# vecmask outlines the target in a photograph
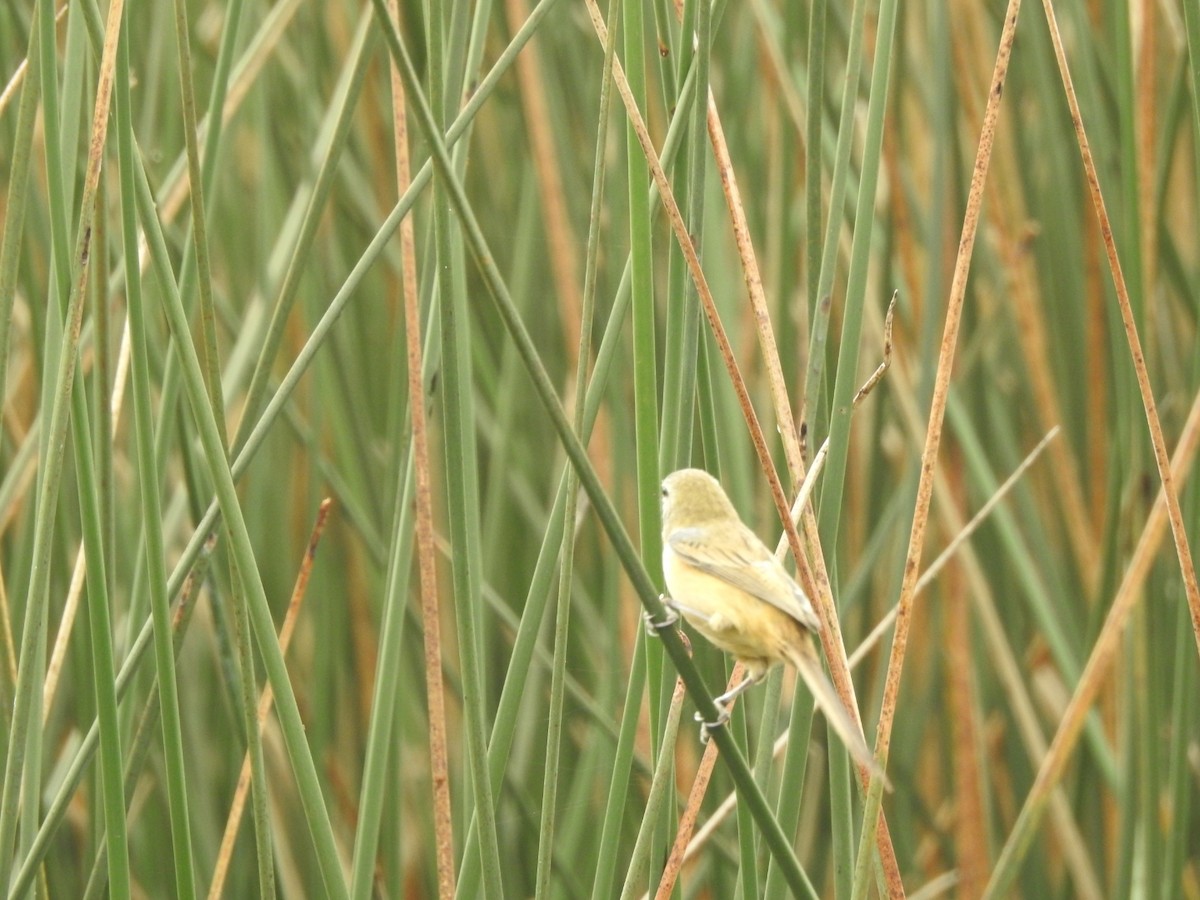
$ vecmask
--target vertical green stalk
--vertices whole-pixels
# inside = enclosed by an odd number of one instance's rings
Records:
[[[1111,16],[1105,16],[1113,29],[1114,57],[1112,61],[1118,128],[1121,191],[1118,215],[1124,226],[1116,236],[1120,249],[1121,264],[1129,290],[1131,304],[1139,332],[1145,336],[1147,323],[1144,319],[1145,290],[1141,210],[1142,204],[1154,202],[1152,197],[1141,198],[1139,189],[1140,157],[1139,151],[1136,73],[1138,52],[1135,47],[1130,18],[1131,14],[1129,0],[1115,0],[1111,4]],[[1145,14],[1154,15],[1148,7]]]
[[[502,779],[509,757],[515,733],[521,722],[517,709],[526,691],[531,661],[548,601],[556,560],[554,551],[564,539],[568,468],[561,474],[555,499],[546,521],[545,531],[522,611],[521,622],[509,661],[488,751],[489,770],[495,783]],[[627,265],[598,354],[584,404],[584,428],[580,439],[585,441],[590,437],[613,365],[629,301]],[[469,830],[458,886],[458,897],[473,897],[477,891],[479,874],[476,829]],[[638,705],[634,704],[624,768],[616,764],[608,802],[624,801],[628,774],[632,766],[632,741],[636,733]],[[644,684],[644,660],[643,666],[635,665],[629,676],[629,684]],[[608,821],[606,817],[604,834],[608,834]],[[600,846],[605,846],[602,835]]]
[[[736,808],[738,851],[737,889],[745,900],[759,897],[758,874],[756,867],[755,828],[753,813],[743,798],[739,797]],[[749,746],[748,709],[745,702],[737,704],[730,727],[742,746]]]
[[[457,317],[461,325],[458,361],[461,384],[467,386],[461,395],[463,423],[471,423],[462,431],[464,458],[471,462],[463,471],[466,491],[466,532],[470,537],[467,546],[471,556],[468,572],[471,577],[470,592],[477,621],[482,622],[485,614],[482,598],[483,559],[480,510],[480,472],[476,420],[472,347],[465,251],[458,230],[452,226],[447,231],[451,255],[440,258],[451,262],[448,273],[449,283],[439,280],[457,304]],[[477,66],[479,61],[473,54],[481,51],[478,33],[486,27],[493,0],[482,0],[475,4],[472,17],[468,17],[469,3],[459,0],[452,4],[440,52],[447,61],[444,68],[445,80],[441,86],[444,101],[438,113],[444,133],[465,90],[467,76],[475,77],[467,66]],[[476,629],[478,658],[475,665],[481,674],[479,686],[480,708],[487,709],[491,698],[490,683],[481,676],[493,669],[492,642],[485,640],[486,628]],[[465,178],[470,134],[456,147],[452,158],[459,177]],[[486,754],[486,726],[480,731],[481,743]]]
[[[130,330],[135,432],[149,594],[154,625],[154,649],[161,704],[166,777],[175,865],[176,892],[181,898],[195,897],[195,869],[192,854],[181,720],[172,641],[158,473],[154,455],[146,316],[142,303],[140,278],[136,277],[138,247],[131,209],[123,218],[126,267],[131,277],[127,278],[128,321]],[[128,41],[122,41],[118,49],[117,106],[118,145],[122,194],[127,204],[135,197],[134,161],[130,113]]]
[[[397,484],[392,516],[393,522],[384,592],[379,655],[367,740],[353,858],[351,895],[358,900],[365,900],[371,895],[382,816],[388,752],[394,736],[395,686],[400,681],[403,658],[404,601],[407,594],[414,536],[412,524],[415,490],[415,442],[410,439],[401,476]],[[436,369],[439,356],[431,349],[437,320],[431,316],[426,327],[421,377],[427,385]]]
[[[363,768],[363,781],[360,793],[358,826],[356,830],[352,866],[351,896],[357,900],[366,900],[371,896],[382,813],[388,753],[392,744],[395,707],[395,685],[400,682],[401,646],[404,630],[403,603],[408,591],[413,533],[410,522],[414,491],[412,447],[410,443],[395,497],[392,534],[385,584],[378,665],[373,694],[372,713],[367,732],[367,746]]]
[[[1133,614],[1132,685],[1137,702],[1134,708],[1138,786],[1138,812],[1130,818],[1137,824],[1139,861],[1137,894],[1153,896],[1157,888],[1155,874],[1162,871],[1163,846],[1165,837],[1160,822],[1159,811],[1162,794],[1161,766],[1158,759],[1163,738],[1159,732],[1161,722],[1160,711],[1163,705],[1157,691],[1161,680],[1154,671],[1155,650],[1159,648],[1147,604],[1140,604]]]
[[[812,309],[820,301],[821,249],[821,233],[822,189],[821,174],[824,109],[827,0],[811,0],[807,51],[808,76],[807,81],[805,140],[807,151],[805,163],[806,255],[808,302]],[[809,416],[815,411],[807,407]]]
[[[29,191],[29,176],[32,157],[32,142],[40,91],[40,80],[30,74],[25,80],[18,108],[13,143],[10,148],[11,156],[3,238],[0,244],[0,403],[7,394],[7,376],[9,353],[9,340],[15,296],[25,209]],[[39,58],[39,28],[31,28],[26,59],[31,61]],[[4,433],[0,429],[0,441]]]
[[[642,894],[646,874],[649,864],[655,823],[659,817],[655,811],[660,810],[668,796],[668,790],[673,789],[673,755],[665,752],[659,754],[646,803],[646,813],[642,818],[634,849],[629,862],[620,896],[622,900],[629,900]],[[663,741],[666,746],[673,746],[676,742],[684,695],[680,684],[669,706],[664,728]]]
[[[558,601],[556,612],[546,756],[539,833],[535,897],[549,896],[553,855],[560,754],[573,577],[575,528],[563,529]],[[613,1],[610,6],[600,99],[582,306],[578,359],[575,383],[573,429],[585,441],[587,377],[591,351],[600,227],[606,169],[605,158],[610,110],[613,62],[621,4]],[[579,480],[572,470],[567,470],[564,523],[575,523]]]
[[[632,123],[626,125],[627,190],[628,194],[631,271],[634,419],[639,542],[642,556],[656,584],[661,584],[661,540],[659,518],[659,483],[661,479],[655,295],[653,281],[653,242],[649,197],[650,177]],[[646,110],[648,99],[645,54],[644,0],[620,0],[624,7],[622,16],[626,77],[634,103]],[[664,708],[671,680],[664,665],[663,649],[659,643],[651,640],[645,646],[652,753],[661,753]],[[640,701],[642,686],[630,684],[625,704],[635,703],[632,692],[636,688]]]
[[[61,355],[65,352],[66,329],[63,306],[64,299],[71,288],[72,264],[68,249],[74,178],[68,183],[68,173],[73,174],[77,161],[64,147],[63,120],[59,98],[58,58],[52,4],[45,4],[39,10],[35,25],[41,31],[38,64],[44,114],[46,174],[50,209],[50,231],[53,251],[44,321],[43,385],[51,384]],[[36,796],[41,787],[43,758],[41,728],[22,733],[14,722],[13,736],[22,735],[26,753],[21,779],[21,792],[26,798]],[[19,841],[22,848],[28,844],[35,830],[39,813],[35,804],[27,803],[22,806]],[[38,673],[46,673],[46,640],[44,636],[38,643],[31,664]],[[32,699],[29,722],[45,722],[42,691],[38,690]],[[50,416],[54,396],[44,391],[40,398],[40,417],[44,420]],[[39,438],[39,457],[44,458],[50,452],[44,431]],[[49,604],[40,608],[39,615],[48,620]],[[44,489],[44,480],[39,469],[38,478],[39,489]],[[64,76],[75,67],[65,66]],[[43,621],[41,628],[46,631],[48,623]],[[70,352],[78,354],[77,345]],[[27,659],[22,652],[22,664]]]
[[[174,0],[174,13],[184,137],[190,197],[192,240],[188,249],[194,251],[196,279],[198,285],[205,382],[213,415],[223,447],[229,448],[213,302],[205,200],[207,191],[202,171],[191,69],[191,57],[186,2]],[[268,828],[265,766],[257,717],[257,681],[251,644],[252,640],[247,603],[237,566],[232,557],[227,557],[230,595],[236,618],[235,638],[238,663],[232,667],[240,689],[236,697],[251,764],[252,806],[258,874],[259,897],[273,897],[275,893],[273,855]],[[165,728],[171,716],[171,685],[163,694],[163,723]],[[236,32],[238,10],[233,8],[227,30]],[[190,293],[187,278],[182,278],[181,293],[186,301]],[[220,122],[221,108],[210,109],[210,121]],[[127,252],[127,272],[131,261],[136,264],[136,254]],[[126,186],[131,190],[123,196],[132,197],[132,174]],[[220,131],[218,126],[211,148],[215,150]],[[147,527],[153,531],[152,520],[147,516]],[[138,382],[135,370],[135,402]]]
[[[864,900],[868,895],[871,873],[873,868],[872,863],[875,857],[875,829],[864,826],[860,832],[857,858],[853,872],[853,881],[851,894],[852,900]],[[875,823],[879,821],[879,815],[882,802],[883,780],[876,778],[871,781],[868,791],[862,822],[867,823]]]
[[[778,725],[782,693],[784,669],[778,666],[770,674],[764,685],[762,696],[762,710],[755,729],[755,739],[754,772],[756,781],[766,794],[770,789],[774,752],[774,746]],[[761,842],[757,842],[755,852],[755,870],[765,876],[766,872],[766,846]],[[795,700],[808,692],[794,692]]]
[[[889,71],[895,33],[897,0],[881,0],[867,119],[867,128],[854,222],[855,226],[838,358],[838,367],[832,400],[828,454],[822,484],[820,519],[822,543],[828,547],[836,546],[847,462],[848,442],[853,397],[858,386],[857,367],[873,227],[876,190],[881,162],[882,139],[889,88]],[[839,210],[831,206],[830,219],[838,218]]]
[[[1197,9],[1196,4],[1182,3],[1187,45],[1187,65],[1191,90],[1190,94],[1192,102],[1193,145],[1196,167],[1195,171],[1200,171],[1200,9]],[[1200,195],[1200,181],[1195,186]],[[1196,200],[1200,203],[1200,196]]]
[[[96,476],[98,461],[93,452],[92,433],[89,423],[88,396],[78,367],[71,397],[73,421],[73,446],[86,559],[87,589],[94,686],[101,741],[101,808],[107,828],[114,833],[115,852],[110,862],[110,879],[127,893],[130,881],[121,773],[122,758],[116,700],[106,555],[105,524]],[[46,167],[50,181],[54,276],[63,287],[71,283],[70,250],[66,239],[69,210],[56,201],[67,199],[66,162],[62,165],[51,163]],[[45,121],[50,159],[61,159],[62,139],[57,115],[47,114]],[[82,72],[75,72],[70,79],[74,95],[64,106],[77,112],[82,104],[77,94],[82,85]],[[40,31],[36,27],[31,34],[31,59],[38,58]],[[30,78],[28,94],[36,98],[39,79]],[[59,290],[60,314],[66,315],[67,296]],[[36,823],[39,804],[29,804]],[[101,257],[105,251],[104,243],[96,239]],[[80,273],[80,291],[86,282],[86,273]],[[45,72],[53,72],[52,57]],[[69,146],[77,143],[77,134],[73,134]],[[58,106],[52,96],[48,109]],[[72,37],[78,40],[80,33],[72,32]],[[110,443],[105,432],[104,445]]]
[[[369,17],[365,12],[356,32],[348,75],[339,80],[338,99],[331,104],[331,112],[337,112],[332,124],[324,123],[323,133],[328,134],[328,140],[320,142],[321,162],[304,209],[303,216],[271,314],[262,336],[261,347],[243,403],[244,411],[231,448],[236,452],[242,448],[263,404],[272,367],[298,294],[301,281],[311,261],[312,246],[328,199],[339,169],[339,163],[348,138],[369,63],[376,30],[369,27]],[[414,186],[421,180],[419,175],[414,180]]]
[[[1136,652],[1135,643],[1139,617],[1143,615],[1141,604],[1131,616],[1130,629],[1123,637],[1126,662],[1120,668],[1121,675],[1117,687],[1121,703],[1118,734],[1121,745],[1121,781],[1118,785],[1117,796],[1119,815],[1117,824],[1115,869],[1113,877],[1114,897],[1146,896],[1134,890],[1134,867],[1139,868],[1137,806],[1139,792],[1138,773],[1139,689],[1135,681],[1133,658]]]
[[[429,182],[433,166],[427,163],[373,237],[316,326],[246,439],[230,471],[235,481],[244,474],[271,428],[351,299],[357,296],[365,276],[379,260],[404,215],[409,212],[421,188]],[[52,802],[19,876],[18,887],[22,891],[31,883],[35,867],[40,863],[64,818],[72,796],[98,743],[98,727],[94,724],[84,737]],[[189,571],[209,554],[208,541],[219,520],[222,509],[221,502],[214,499],[179,557],[168,587],[171,596],[180,592]],[[140,631],[130,633],[131,646],[117,678],[118,699],[125,693],[151,641],[151,622],[145,622]],[[513,52],[506,51],[460,118],[460,122],[468,121],[504,67],[512,62]],[[165,257],[165,242],[156,218],[147,215],[146,219],[152,226],[148,234],[156,262]],[[144,214],[153,208],[153,199],[143,171],[139,170],[137,198]],[[593,420],[599,401],[599,393],[589,405],[589,415]],[[303,797],[311,797],[304,777],[299,780]],[[292,717],[283,709],[279,714],[286,727]],[[172,370],[169,366],[164,394],[169,393]],[[542,0],[541,10],[547,10],[556,0]],[[252,606],[254,628],[260,618]],[[276,670],[268,664],[268,678]],[[295,705],[288,681],[288,693]],[[327,842],[318,840],[319,849]],[[263,655],[269,658],[269,647]]]
[[[57,792],[46,808],[44,818],[31,848],[15,878],[12,893],[18,895],[27,890],[32,883],[36,869],[43,861],[58,827],[64,819],[75,791],[82,780],[99,742],[99,724],[94,721],[81,740],[73,758],[63,775]],[[201,583],[205,576],[213,541],[200,537],[209,533],[217,515],[212,511],[207,524],[203,523],[184,553],[168,587],[171,595],[183,592],[180,603],[183,608],[175,637],[176,645],[181,641],[195,606],[190,591],[187,572],[191,572],[192,583]],[[152,640],[152,623],[147,621],[135,638],[115,679],[115,691],[118,702],[124,698]],[[125,793],[129,794],[132,785],[126,778]],[[130,764],[138,751],[136,746],[131,751]],[[137,766],[127,765],[127,770],[133,770]]]
[[[700,311],[695,287],[688,275],[679,249],[673,242],[670,247],[663,377],[663,401],[660,445],[661,471],[667,472],[688,464],[691,450],[696,391],[696,358],[700,329]],[[682,95],[672,99],[676,116],[687,123],[686,155],[675,167],[674,186],[685,199],[688,229],[699,253],[702,239],[704,189],[708,143],[706,126],[711,10],[709,3],[692,1],[685,4],[682,25],[677,80],[682,86],[690,72],[698,88],[685,99]],[[661,686],[664,698],[671,687],[667,680]],[[697,46],[693,50],[693,35]]]
[[[785,834],[795,834],[799,823],[801,803],[813,716],[813,705],[812,694],[803,690],[793,702],[789,727],[789,739],[780,781],[776,815]],[[767,900],[786,897],[782,871],[773,858],[768,864],[767,875],[763,896]]]
[[[469,323],[465,316],[465,297],[455,290],[453,223],[444,185],[435,184],[432,201],[438,275],[437,280],[442,338],[442,398],[447,506],[454,557],[452,563],[454,594],[462,679],[462,698],[467,761],[472,785],[482,861],[484,897],[499,897],[503,894],[491,779],[487,765],[484,698],[479,656],[477,576],[473,569],[479,547],[471,545],[478,532],[471,529],[471,476],[467,470],[477,464],[474,455],[466,455],[473,444],[466,432],[472,425],[468,417],[470,381]],[[443,131],[445,123],[444,33],[442,8],[437,4],[426,4],[429,54],[430,103]],[[383,12],[377,8],[381,26],[390,27]]]
[[[1194,731],[1193,719],[1196,678],[1194,639],[1186,603],[1179,603],[1175,623],[1175,647],[1169,721],[1172,726],[1169,748],[1167,784],[1171,827],[1166,838],[1161,869],[1160,896],[1171,900],[1181,895],[1184,861],[1192,844],[1189,826],[1193,792],[1187,758],[1191,735]]]
[[[656,646],[654,641],[647,642],[640,633],[635,642],[621,719],[618,744],[614,760],[614,777],[609,787],[599,845],[597,866],[592,896],[596,900],[612,896],[618,863],[617,854],[629,781],[630,763],[640,712],[641,700],[647,678],[649,647]],[[673,119],[664,143],[661,158],[664,165],[669,165],[686,131],[686,116],[677,114]],[[677,111],[686,110],[696,96],[696,80],[693,66],[680,92]],[[631,283],[634,249],[632,245],[625,272]],[[645,563],[652,567],[661,567],[660,553]],[[655,186],[647,192],[651,208],[657,195]],[[656,541],[660,541],[656,523],[654,534]]]
[[[154,732],[158,725],[161,705],[157,682],[151,687],[132,732],[132,737],[128,744],[128,756],[124,770],[124,803],[132,803],[135,790],[141,778],[154,741]],[[178,605],[173,608],[172,637],[173,650],[177,658],[196,608],[196,597],[207,573],[212,546],[210,542],[192,570],[192,574],[180,593]],[[83,900],[103,896],[110,883],[103,878],[105,861],[112,846],[107,840],[99,846]],[[122,687],[122,678],[117,678],[116,689],[119,697]],[[108,896],[123,896],[113,887]]]
[[[631,276],[635,439],[636,445],[638,523],[641,554],[655,583],[661,584],[661,541],[659,521],[659,419],[652,259],[653,255],[649,195],[649,176],[636,135],[631,125],[626,126],[627,175],[631,255]],[[623,4],[625,71],[631,93],[640,107],[645,108],[647,93],[643,47],[645,42],[643,0],[620,0]],[[647,670],[650,685],[659,686],[664,681],[662,648],[652,642],[647,649]],[[660,734],[662,712],[660,691],[651,689],[651,735]],[[657,750],[659,738],[651,737]]]
[[[94,469],[98,467],[88,423],[87,395],[83,387],[81,375],[77,369],[73,397],[75,462],[85,545],[87,590],[94,684],[100,739],[100,776],[105,829],[109,836],[108,875],[114,897],[129,896],[130,876],[122,772],[122,754],[118,714],[109,584],[110,569],[106,553],[112,551],[112,542],[106,539],[108,525]],[[106,417],[97,431],[103,446],[111,448],[110,427]],[[104,388],[102,369],[97,367],[99,406],[107,407],[107,392]],[[100,306],[106,305],[106,296],[100,291]]]
[[[219,504],[228,527],[235,560],[249,598],[251,622],[269,680],[276,695],[276,707],[323,880],[328,895],[339,898],[347,894],[328,814],[292,686],[274,628],[272,617],[224,447],[207,396],[198,355],[191,340],[187,319],[169,263],[169,257],[145,171],[135,166],[136,192],[139,211],[162,290],[165,313],[183,364],[184,383]]]
[[[3,792],[0,796],[0,884],[8,884],[19,811],[20,784],[25,774],[28,745],[23,736],[40,735],[41,670],[48,620],[50,557],[58,495],[60,486],[86,290],[96,194],[108,116],[111,82],[101,78],[92,128],[92,139],[95,150],[88,160],[77,237],[70,260],[73,279],[64,317],[61,350],[58,358],[47,429],[43,432],[46,450],[41,468],[31,558],[31,570],[21,642],[20,661],[14,697],[12,727],[5,763]],[[51,59],[54,42],[54,10],[50,3],[38,8],[42,60]],[[112,53],[117,18],[110,18],[110,30],[101,67],[102,74],[111,73]],[[27,784],[27,802],[34,810],[33,798],[40,794],[39,784]],[[119,16],[120,4],[115,2],[109,17]],[[48,109],[45,118],[48,124],[58,111]],[[55,76],[52,70],[41,73],[53,81]],[[30,769],[37,770],[36,760]]]
[[[881,161],[882,137],[888,96],[890,64],[895,33],[897,0],[881,0],[867,119],[867,128],[855,216],[855,225],[830,419],[829,448],[823,479],[819,517],[822,544],[827,547],[836,547],[848,454],[848,445],[853,397],[858,385],[858,362],[874,217],[875,195]],[[853,877],[853,834],[850,805],[851,781],[846,751],[841,746],[830,743],[830,769],[835,865],[839,895],[850,893]],[[831,207],[830,222],[838,218],[838,209]],[[836,581],[836,572],[831,569],[830,576]]]
[[[710,153],[707,126],[712,9],[708,0],[697,0],[695,22],[696,47],[694,62],[696,88],[692,95],[690,131],[691,140],[688,145],[687,223],[688,231],[698,255],[702,255],[702,247],[707,159]],[[681,369],[684,375],[673,411],[664,410],[664,431],[669,412],[676,420],[677,432],[671,469],[686,464],[690,454],[696,392],[695,368],[701,318],[696,287],[691,278],[684,278],[683,300]],[[683,39],[684,45],[692,45],[692,36],[685,32]]]
[[[826,342],[831,308],[839,237],[844,219],[854,124],[863,54],[863,37],[868,0],[856,0],[850,25],[833,172],[831,182],[829,210],[824,235],[823,247],[816,293],[808,298],[812,309],[808,370],[805,381],[805,414],[810,444],[819,446],[825,434],[823,426],[827,414],[823,401],[825,377]],[[809,144],[810,159],[819,150]],[[815,228],[815,223],[809,222],[809,229]]]

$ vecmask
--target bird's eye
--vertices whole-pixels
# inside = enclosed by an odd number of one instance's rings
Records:
[[[667,488],[664,486],[662,489],[661,494],[663,498],[667,498],[669,493]]]

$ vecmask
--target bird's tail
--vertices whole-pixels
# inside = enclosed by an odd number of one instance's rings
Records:
[[[882,778],[887,789],[891,790],[891,785],[882,769],[876,761],[864,738],[860,727],[855,724],[846,710],[834,687],[824,672],[812,640],[804,640],[801,646],[790,648],[790,660],[797,669],[812,694],[817,705],[825,715],[829,724],[842,740],[856,762],[867,768],[873,778]]]

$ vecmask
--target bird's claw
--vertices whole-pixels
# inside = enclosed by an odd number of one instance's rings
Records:
[[[711,722],[705,719],[702,713],[698,711],[694,716],[695,720],[700,723],[700,740],[702,744],[707,744],[714,730],[726,724],[730,718],[730,711],[728,707],[720,703],[715,703],[718,712],[718,716],[716,720]]]
[[[653,637],[657,637],[665,630],[675,625],[679,620],[679,615],[670,608],[669,599],[664,595],[660,595],[660,599],[663,603],[668,617],[662,621],[656,621],[648,610],[641,613],[647,635]]]

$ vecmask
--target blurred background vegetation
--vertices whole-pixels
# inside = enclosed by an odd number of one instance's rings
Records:
[[[1021,6],[1002,92],[991,87],[1007,11],[997,2],[633,0],[595,10],[582,0],[407,2],[384,29],[385,3],[224,0],[125,5],[121,41],[101,50],[118,2],[17,0],[0,7],[0,395],[0,720],[6,757],[0,820],[0,880],[17,896],[488,896],[607,897],[657,892],[688,897],[861,896],[1200,897],[1200,607],[1191,560],[1165,525],[1151,426],[1173,454],[1184,542],[1200,533],[1186,422],[1200,388],[1200,15],[1193,0],[1064,2]],[[694,464],[718,474],[747,522],[773,547],[781,522],[735,383],[742,380],[787,499],[829,435],[804,542],[804,586],[835,601],[868,743],[882,716],[889,780],[876,835],[874,805],[789,672],[744,695],[712,768],[662,640],[647,639],[639,615],[661,587],[657,482],[671,469]],[[1059,30],[1122,276],[1115,280],[1051,35]],[[885,356],[884,313],[896,293],[890,369],[851,417],[848,399]],[[696,638],[693,660],[713,696],[733,663]],[[1157,412],[1149,417],[1119,305],[1125,294]],[[962,320],[941,361],[951,380],[942,424],[935,383],[948,308]],[[625,101],[633,100],[667,178],[656,186]],[[584,436],[591,465],[571,481],[566,427]],[[917,491],[930,435],[940,437],[927,509]],[[608,19],[622,73],[613,80],[596,23]],[[277,696],[258,740],[251,716],[269,682]],[[904,593],[906,646],[895,648],[889,615]],[[704,312],[709,288],[729,343],[727,357]],[[682,232],[698,247],[706,289],[679,249]],[[923,571],[950,548],[917,594],[903,573]],[[321,542],[309,545],[323,499],[331,500]],[[983,194],[977,221],[968,201],[974,171]],[[249,747],[254,790],[237,792]]]

